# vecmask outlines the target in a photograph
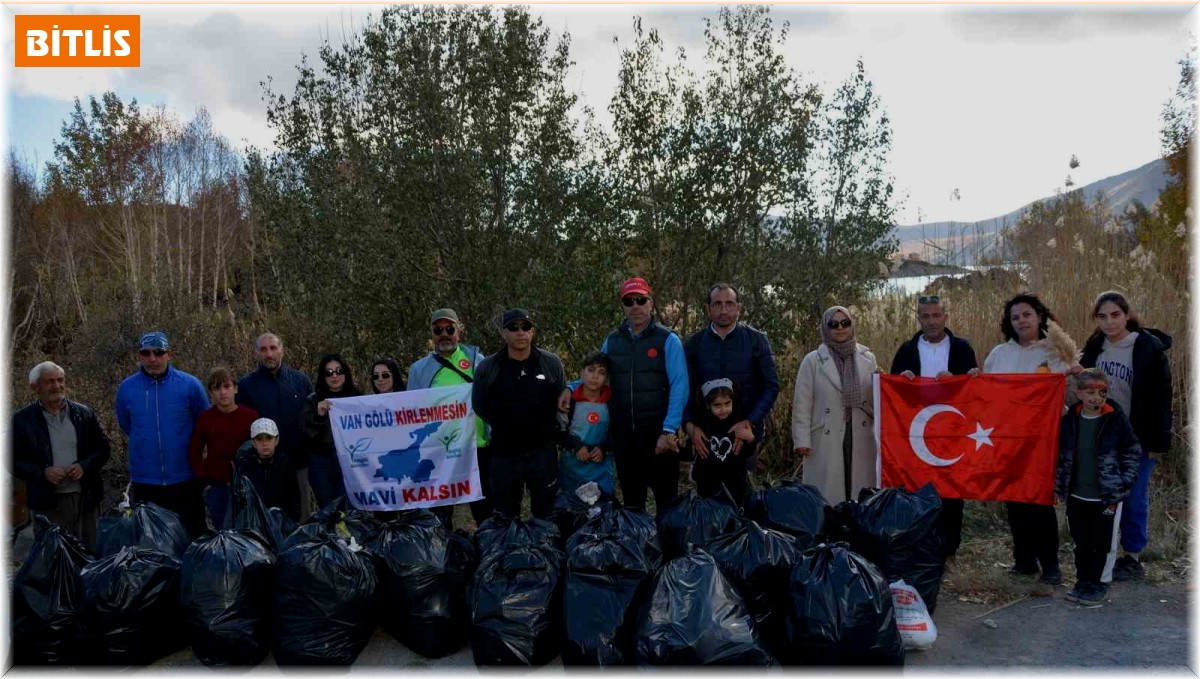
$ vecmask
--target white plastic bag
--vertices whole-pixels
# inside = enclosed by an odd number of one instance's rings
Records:
[[[889,585],[894,604],[897,623],[905,650],[927,650],[932,647],[937,637],[937,629],[924,603],[916,589],[906,583],[901,579]]]

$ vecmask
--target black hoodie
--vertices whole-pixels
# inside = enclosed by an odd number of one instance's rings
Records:
[[[276,452],[269,458],[260,458],[251,440],[239,447],[235,460],[236,473],[250,480],[266,508],[279,506],[293,521],[299,521],[300,507],[296,474],[289,469],[287,454],[277,447]]]
[[[1141,328],[1135,341],[1132,354],[1133,376],[1131,391],[1129,420],[1143,450],[1147,452],[1166,453],[1171,446],[1172,414],[1171,408],[1173,396],[1170,366],[1165,352],[1172,346],[1172,338],[1160,330],[1149,328]],[[1086,368],[1095,367],[1103,348],[1104,335],[1097,335],[1089,339],[1082,352],[1081,365]]]

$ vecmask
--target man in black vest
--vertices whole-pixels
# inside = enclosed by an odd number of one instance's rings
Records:
[[[976,355],[968,340],[954,336],[946,327],[948,319],[947,301],[934,295],[918,297],[917,319],[922,329],[901,346],[894,357],[890,373],[912,380],[918,376],[939,379],[947,376],[979,373]],[[960,544],[964,505],[962,499],[944,498],[942,505],[942,518],[946,538],[945,551],[947,558],[954,557]]]
[[[609,377],[612,393],[609,405],[611,424],[610,432],[624,505],[636,509],[645,509],[649,489],[653,491],[658,511],[677,496],[679,479],[678,445],[676,437],[687,401],[689,385],[686,359],[680,338],[667,327],[653,320],[654,303],[650,287],[643,278],[634,277],[624,282],[619,292],[626,318],[605,340],[600,350],[611,358],[612,365]]]

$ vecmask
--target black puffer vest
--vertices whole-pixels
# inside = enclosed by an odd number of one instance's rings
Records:
[[[665,344],[671,333],[670,329],[654,321],[637,337],[633,338],[627,322],[623,321],[607,338],[607,353],[612,363],[610,378],[612,393],[610,404],[611,427],[621,431],[646,430],[660,431],[668,408],[670,386],[665,363]]]

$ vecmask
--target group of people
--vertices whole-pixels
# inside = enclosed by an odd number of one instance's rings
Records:
[[[516,517],[527,488],[533,516],[547,517],[558,493],[594,481],[603,495],[620,493],[626,508],[646,509],[650,493],[660,508],[679,495],[681,451],[691,459],[691,477],[699,494],[744,501],[780,385],[766,334],[739,320],[742,308],[736,286],[719,282],[709,287],[706,308],[709,324],[685,340],[655,319],[653,291],[643,278],[625,280],[617,295],[625,319],[584,359],[580,379],[568,382],[561,359],[534,342],[537,326],[531,313],[518,307],[504,312],[499,333],[503,348],[488,356],[465,341],[465,327],[453,309],[437,309],[430,314],[431,351],[402,372],[397,361],[386,356],[371,363],[371,394],[471,384],[482,498],[469,504],[476,523],[497,512]],[[206,384],[171,365],[174,353],[164,332],[142,334],[137,350],[140,369],[121,383],[116,398],[117,421],[127,437],[131,500],[153,502],[177,512],[193,537],[206,530],[205,508],[215,527],[223,523],[233,475],[249,478],[264,499],[300,520],[312,514],[311,495],[322,508],[346,493],[329,420],[332,399],[362,395],[348,363],[336,352],[321,357],[313,380],[285,363],[283,341],[270,332],[255,339],[256,369],[237,380],[228,368],[213,368]],[[1076,551],[1104,557],[1098,577],[1087,567],[1088,583],[1139,576],[1138,554],[1147,546],[1148,482],[1153,466],[1171,444],[1170,336],[1144,327],[1122,294],[1106,291],[1094,303],[1095,329],[1078,362],[1064,362],[1050,348],[1046,334],[1053,314],[1035,294],[1023,293],[1006,301],[999,326],[1006,341],[989,352],[981,371],[989,373],[1054,372],[1077,375],[1068,400],[1077,404],[1064,418],[1058,488],[1067,505]],[[856,497],[860,489],[877,485],[872,374],[881,371],[873,353],[857,341],[857,322],[850,309],[834,305],[821,317],[822,344],[803,358],[796,375],[792,408],[792,447],[806,483],[816,486],[831,504]],[[110,443],[90,407],[65,399],[65,373],[59,365],[43,361],[28,376],[36,401],[13,415],[14,474],[28,484],[28,506],[94,545],[103,466],[110,456]],[[980,374],[973,347],[950,331],[947,300],[921,295],[915,307],[920,329],[896,351],[889,372],[911,379]],[[1008,502],[1016,574],[1039,574],[1048,583],[1060,583],[1057,517],[1052,506]],[[961,539],[963,500],[946,498],[942,505],[948,557],[956,555]],[[1097,515],[1111,538],[1118,526],[1125,555],[1118,561],[1095,524]],[[1092,419],[1127,417],[1130,437],[1112,438],[1121,427],[1096,426]],[[435,509],[444,524],[453,526],[453,506]],[[1089,517],[1077,537],[1074,517]]]

